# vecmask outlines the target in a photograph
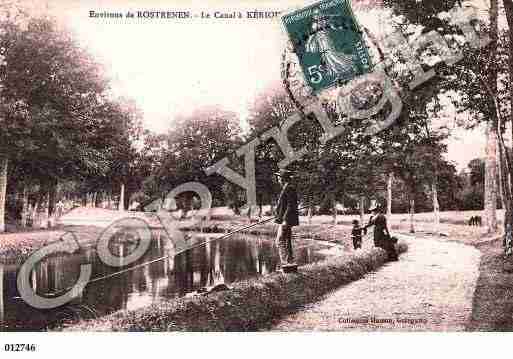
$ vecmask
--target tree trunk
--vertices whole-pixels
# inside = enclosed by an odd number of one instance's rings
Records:
[[[7,157],[0,156],[0,233],[5,232],[5,227],[6,205],[7,186],[8,166],[8,161]]]
[[[36,200],[36,201],[32,207],[31,212],[31,226],[32,228],[36,228],[38,224],[37,223],[39,219],[38,213],[39,199],[38,197]]]
[[[498,166],[497,164],[498,186],[498,193],[500,198],[501,208],[503,210],[505,209],[504,188],[502,178],[502,174],[503,168],[504,166],[502,157],[500,154],[500,145],[501,144],[497,143],[497,155],[496,153],[497,158]]]
[[[39,191],[38,196],[35,207],[35,212],[33,224],[33,227],[37,229],[47,228],[48,224],[48,191],[46,191],[44,186],[41,186]]]
[[[127,211],[130,207],[130,200],[133,194],[132,188],[129,186],[125,188],[124,209],[125,208]]]
[[[509,246],[509,250],[506,246],[506,254],[511,254],[512,249],[513,233],[513,190],[511,187],[511,181],[513,178],[513,169],[509,160],[505,160],[508,155],[506,148],[503,148],[503,163],[506,162],[509,168],[509,172],[504,175],[504,166],[503,169],[502,180],[507,197],[505,201],[506,209],[504,220],[504,227],[505,231],[504,244]],[[503,0],[507,22],[509,29],[508,33],[509,43],[508,65],[509,73],[509,83],[513,82],[513,0]],[[509,97],[510,107],[513,108],[513,86],[510,86],[509,93]],[[513,111],[510,111],[510,122],[513,123]],[[511,129],[512,145],[513,143],[513,125]]]
[[[311,225],[313,211],[312,206],[309,206],[308,211],[308,224]]]
[[[508,174],[511,170],[511,164],[509,159],[507,158],[506,149],[504,143],[500,141],[502,138],[502,136],[498,143],[499,149],[499,153],[501,160],[501,176],[499,179],[504,189],[504,225],[504,238],[503,245],[510,248],[506,248],[506,252],[511,251],[512,247],[513,234],[512,230],[513,220],[513,205],[512,190],[510,180],[510,178]]]
[[[58,181],[56,180],[51,183],[50,182],[49,189],[48,212],[49,217],[51,217],[54,215],[57,195],[58,191]]]
[[[439,206],[437,190],[437,186],[436,181],[433,181],[432,186],[432,198],[433,202],[434,220],[434,228],[433,232],[437,234],[440,234],[440,221]]]
[[[496,168],[497,168],[496,155],[496,146],[497,130],[495,121],[491,119],[487,126],[486,160],[485,165],[485,192],[484,205],[487,230],[488,233],[493,233],[497,231],[497,218],[496,214],[497,200],[497,185],[496,181],[497,177]]]
[[[362,196],[360,196],[360,201],[359,205],[360,213],[360,224],[363,225],[364,223],[365,217],[364,219],[365,213],[365,207],[364,209],[365,202],[365,198]]]
[[[335,196],[333,196],[332,199],[333,217],[334,225],[337,225],[337,205]]]
[[[40,192],[39,192],[37,196],[36,202],[33,209],[33,216],[32,227],[36,229],[37,229],[41,228],[42,224],[42,211],[41,207],[44,206],[43,201],[43,197]]]
[[[21,224],[21,228],[22,226],[23,228],[27,227],[27,221],[29,213],[28,214],[29,210],[28,195],[27,185],[24,185],[23,191],[22,204]]]
[[[48,215],[47,219],[48,223],[48,227],[50,228],[54,226],[56,221],[56,208],[57,198],[59,190],[59,185],[58,180],[54,180],[50,185],[48,193],[48,209],[47,211]]]
[[[48,228],[51,226],[50,221],[49,211],[50,203],[50,191],[48,191],[45,196],[45,200],[43,206],[44,204],[43,217],[41,223],[42,224],[42,228]]]
[[[412,197],[409,202],[410,204],[410,208],[409,212],[410,216],[410,233],[415,233],[414,222],[415,205],[415,201]]]
[[[391,173],[388,174],[387,185],[387,222],[390,224],[392,212],[392,184],[393,174]]]
[[[497,150],[496,146],[497,142],[497,117],[493,114],[489,119],[487,125],[486,152],[485,175],[485,195],[484,202],[487,232],[492,233],[497,232],[497,218],[496,214],[497,202],[497,158],[496,156]],[[488,60],[489,65],[488,72],[487,83],[491,92],[490,96],[495,98],[497,95],[497,81],[498,73],[496,64],[498,39],[498,0],[491,0],[489,16],[490,20],[490,27],[489,36],[491,41],[488,50],[489,57]],[[493,108],[496,105],[492,104]]]
[[[507,21],[509,29],[508,33],[509,41],[508,67],[509,69],[509,79],[510,83],[513,82],[513,0],[503,0],[505,11]],[[511,108],[513,108],[513,87],[510,85],[509,97]],[[513,124],[513,111],[510,111],[510,120]],[[511,129],[512,133],[512,140],[513,138],[513,125]]]
[[[95,199],[95,208],[103,208],[104,206],[102,205],[104,200],[104,192],[102,191],[98,193]]]
[[[106,195],[106,201],[105,208],[110,209],[111,209],[112,197],[112,192],[110,191],[108,191]]]
[[[124,206],[125,198],[125,186],[122,182],[120,192],[120,197],[118,210],[120,211],[124,211],[125,210]]]
[[[5,315],[4,304],[4,290],[3,286],[4,276],[3,270],[4,272],[3,266],[4,265],[0,264],[0,324],[2,324],[4,320]]]

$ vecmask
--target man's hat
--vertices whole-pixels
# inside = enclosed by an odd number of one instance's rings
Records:
[[[381,209],[381,206],[379,202],[375,199],[371,199],[371,202],[369,207],[369,211],[373,211]]]
[[[287,178],[289,179],[293,177],[294,173],[292,171],[284,169],[282,169],[278,172],[275,172],[275,175],[282,178]]]
[[[382,209],[382,206],[380,204],[376,203],[375,205],[370,207],[369,210],[369,211],[373,212],[371,211],[377,211]]]

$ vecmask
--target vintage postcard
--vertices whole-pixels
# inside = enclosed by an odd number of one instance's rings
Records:
[[[68,354],[134,356],[158,354],[188,340],[186,355],[210,356],[209,348],[229,355],[318,356],[317,347],[343,346],[343,355],[376,356],[386,347],[410,356],[424,346],[450,356],[459,356],[468,343],[437,345],[433,336],[426,342],[408,341],[405,333],[461,333],[458,337],[440,336],[440,340],[468,338],[468,332],[511,332],[513,328],[513,112],[513,2],[509,0],[286,0],[261,2],[254,0],[0,0],[0,323],[2,356]],[[221,343],[203,333],[252,332]],[[172,332],[201,332],[202,345],[191,335],[175,337]],[[266,353],[272,340],[283,352]],[[371,336],[369,332],[394,332],[393,336]],[[314,332],[313,341],[297,333]],[[148,332],[163,332],[165,336],[148,336]],[[319,344],[327,338],[337,338],[330,344]],[[344,351],[354,344],[355,352]]]

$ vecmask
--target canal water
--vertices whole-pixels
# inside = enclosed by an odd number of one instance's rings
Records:
[[[33,308],[20,299],[16,283],[19,267],[0,265],[0,331],[45,330],[67,322],[103,316],[119,310],[135,309],[155,303],[163,299],[182,297],[201,288],[222,283],[228,284],[273,272],[277,269],[279,262],[277,251],[274,241],[262,236],[237,235],[224,239],[215,240],[217,234],[204,235],[194,234],[193,239],[195,243],[206,241],[203,245],[175,256],[132,271],[90,284],[86,288],[81,297],[66,306],[50,310],[40,310]],[[32,273],[32,286],[38,294],[43,295],[72,287],[78,278],[81,264],[92,264],[92,279],[117,272],[127,267],[110,267],[102,263],[93,248],[84,250],[78,254],[57,256],[43,260]],[[298,264],[304,264],[324,259],[317,251],[324,246],[308,241],[296,241],[295,257]],[[165,256],[169,254],[167,238],[161,233],[154,234],[152,244],[145,256],[131,266]],[[113,254],[130,253],[137,244],[122,241],[109,247]]]

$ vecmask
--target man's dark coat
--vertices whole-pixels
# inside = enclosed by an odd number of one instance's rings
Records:
[[[287,183],[282,190],[278,201],[277,208],[276,212],[277,214],[275,222],[280,224],[286,222],[290,226],[295,226],[299,225],[298,201],[297,197],[297,193],[295,187],[288,183]]]

